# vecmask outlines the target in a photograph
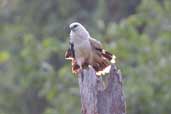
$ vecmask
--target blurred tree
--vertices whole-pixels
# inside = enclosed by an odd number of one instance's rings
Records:
[[[117,57],[117,64],[122,71],[125,81],[125,91],[127,98],[128,113],[135,114],[142,114],[146,113],[155,114],[169,114],[171,111],[170,107],[171,103],[171,93],[170,89],[171,71],[171,42],[170,38],[171,34],[171,17],[170,13],[171,9],[171,4],[170,0],[119,0],[96,0],[92,1],[88,0],[73,0],[72,2],[67,0],[1,0],[0,3],[0,94],[0,114],[7,114],[11,113],[16,114],[64,114],[68,113],[72,114],[76,114],[80,113],[80,103],[78,86],[76,78],[72,75],[69,63],[66,63],[64,59],[64,52],[68,46],[69,34],[67,30],[68,24],[74,21],[78,21],[84,24],[93,36],[97,38],[104,43],[104,47],[115,54]]]

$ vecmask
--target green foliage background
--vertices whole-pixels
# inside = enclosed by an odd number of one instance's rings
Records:
[[[127,103],[127,114],[170,114],[171,110],[171,24],[171,0],[93,0],[35,0],[0,0],[0,114],[80,114],[80,101],[78,84],[77,79],[73,74],[72,76],[69,62],[64,60],[64,53],[68,46],[69,32],[67,28],[70,23],[76,21],[81,22],[90,32],[92,36],[103,42],[105,48],[115,54],[117,58],[117,65],[121,70],[124,80],[124,86]]]

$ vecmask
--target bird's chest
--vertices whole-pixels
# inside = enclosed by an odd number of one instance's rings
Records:
[[[75,54],[76,58],[85,57],[89,56],[91,52],[91,46],[89,42],[90,41],[85,41],[83,42],[83,41],[76,44],[74,44],[74,46]]]

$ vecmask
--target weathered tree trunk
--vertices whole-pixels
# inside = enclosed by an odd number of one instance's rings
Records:
[[[82,110],[81,108],[82,114],[125,114],[126,112],[125,106],[126,108],[124,93],[123,95],[122,80],[121,73],[117,70],[116,66],[113,64],[111,67],[110,73],[108,77],[107,78],[107,83],[104,84],[102,77],[97,77],[93,68],[90,67],[89,69],[83,71],[82,74],[80,73],[78,78],[79,82],[81,98]]]

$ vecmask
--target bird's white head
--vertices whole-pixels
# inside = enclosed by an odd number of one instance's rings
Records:
[[[86,37],[87,38],[90,36],[89,33],[84,26],[77,22],[72,22],[74,23],[71,23],[69,27],[71,31],[70,35],[73,35],[77,37],[84,38]]]

